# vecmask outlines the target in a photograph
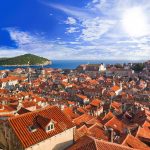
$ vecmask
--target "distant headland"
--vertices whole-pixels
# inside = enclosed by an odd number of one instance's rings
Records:
[[[45,58],[31,54],[23,54],[25,55],[15,56],[17,57],[5,58],[0,58],[0,66],[43,66],[47,65],[52,64],[52,61],[46,58]]]

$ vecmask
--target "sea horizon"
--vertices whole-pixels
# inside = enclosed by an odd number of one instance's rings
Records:
[[[137,62],[141,63],[147,61],[145,60],[52,60],[52,64],[50,64],[42,67],[47,68],[51,68],[66,69],[74,69],[80,65],[85,64],[100,64],[102,63],[106,65],[109,64],[113,64],[111,65],[115,64],[134,63],[139,63]],[[27,68],[28,66],[0,66],[0,70],[12,70],[16,68]],[[32,68],[41,68],[41,66],[30,66]]]

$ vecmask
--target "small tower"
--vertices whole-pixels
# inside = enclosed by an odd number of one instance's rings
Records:
[[[28,82],[31,83],[31,70],[30,65],[30,61],[28,61]]]
[[[99,72],[105,72],[106,70],[106,68],[102,62],[101,65],[99,67]]]
[[[41,73],[44,78],[45,76],[45,70],[43,65],[42,64]]]

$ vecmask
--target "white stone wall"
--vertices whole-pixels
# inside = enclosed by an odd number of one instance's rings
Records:
[[[69,129],[61,133],[54,136],[39,143],[30,147],[25,149],[26,150],[63,150],[67,147],[73,144],[74,129],[76,128],[72,128],[70,129]]]
[[[16,85],[18,82],[18,80],[14,80],[12,81],[6,82],[2,82],[2,88],[8,88],[13,85]]]

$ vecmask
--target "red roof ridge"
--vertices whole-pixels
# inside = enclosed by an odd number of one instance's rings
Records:
[[[42,141],[52,137],[60,133],[66,131],[64,130],[69,129],[75,127],[75,126],[63,112],[56,106],[47,106],[47,107],[31,112],[16,116],[8,119],[10,127],[12,128],[18,139],[22,144],[23,148],[27,148]],[[48,122],[50,119],[54,120],[55,125],[54,130],[47,132],[41,127],[39,126],[37,126],[37,128],[35,132],[31,132],[29,128],[33,125],[37,125],[35,123],[37,115],[42,115],[47,118],[49,119]],[[46,125],[47,123],[47,119],[46,120]]]
[[[115,143],[104,141],[106,140],[101,140],[95,139],[97,149],[98,147],[97,143],[98,144],[97,142],[102,142],[107,144],[116,146],[121,148],[125,148],[127,150],[133,150],[133,149],[134,148],[130,148],[126,146]],[[138,150],[139,149],[134,149],[134,150]]]
[[[121,145],[114,143],[112,143],[102,140],[95,139],[94,137],[85,135],[86,136],[81,137],[80,139],[76,141],[76,143],[68,148],[67,150],[134,150],[136,149],[131,148]]]
[[[122,144],[123,145],[128,146],[134,148],[136,148],[144,150],[150,150],[150,148],[144,143],[137,138],[130,134],[128,134]]]
[[[37,113],[43,110],[44,110],[55,107],[55,108],[59,108],[56,106],[46,106],[46,107],[33,111],[23,114],[15,116],[11,118],[8,118],[8,120],[13,120],[11,119],[22,117],[27,115],[36,113],[37,111]]]
[[[102,127],[97,123],[94,124],[87,129],[89,129],[94,128],[92,127],[97,126]]]

